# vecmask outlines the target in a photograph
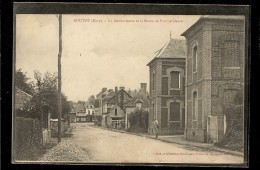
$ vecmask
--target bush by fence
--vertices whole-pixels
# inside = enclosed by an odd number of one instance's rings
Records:
[[[42,144],[42,133],[41,129],[40,122],[38,119],[34,119],[18,117],[16,118],[15,131],[15,156],[16,160],[33,160],[37,158],[37,156],[41,150]]]
[[[130,128],[126,130],[130,131],[128,132],[141,133],[147,133],[148,125],[148,112],[146,111],[140,110],[136,110],[136,111],[130,114],[129,115]]]
[[[227,125],[225,137],[220,141],[215,144],[217,146],[233,150],[242,151],[244,146],[243,143],[244,142],[243,138],[244,134],[243,133],[244,126],[243,120],[244,122],[243,115],[243,106],[241,105],[234,105],[227,108],[224,111],[224,112],[226,116],[226,121]]]

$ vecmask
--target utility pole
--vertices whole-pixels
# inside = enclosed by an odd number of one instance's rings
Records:
[[[61,64],[62,48],[62,16],[60,13],[58,17],[59,19],[59,46],[58,63],[58,98],[57,96],[58,100],[58,143],[62,142],[61,141],[61,116],[62,112],[61,101]]]

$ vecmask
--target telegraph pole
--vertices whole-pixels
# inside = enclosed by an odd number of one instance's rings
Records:
[[[61,141],[61,116],[62,112],[61,101],[61,64],[62,48],[62,16],[60,13],[58,17],[59,19],[59,46],[58,63],[58,98],[57,96],[58,100],[58,143],[62,142]]]

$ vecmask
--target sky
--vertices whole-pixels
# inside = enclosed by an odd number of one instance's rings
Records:
[[[149,68],[146,64],[155,57],[155,52],[162,48],[170,39],[170,33],[172,38],[185,39],[180,35],[199,19],[200,16],[166,15],[62,15],[62,57],[61,61],[62,67],[62,92],[72,101],[87,100],[89,96],[98,94],[103,86],[113,90],[117,86],[123,86],[127,89],[140,89],[140,83],[147,83],[149,89]],[[33,72],[37,70],[44,74],[47,71],[52,73],[57,72],[58,52],[58,29],[59,31],[57,15],[24,14],[16,15],[16,70],[21,68],[32,81],[34,80]]]

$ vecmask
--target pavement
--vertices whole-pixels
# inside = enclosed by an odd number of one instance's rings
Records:
[[[221,152],[223,153],[241,157],[244,157],[244,153],[242,152],[234,151],[221,148],[220,148],[216,146],[215,147],[213,143],[207,143],[195,142],[186,140],[184,135],[168,135],[160,136],[157,138],[156,139],[154,135],[150,135],[145,133],[133,133],[127,132],[123,130],[110,129],[110,131],[113,131],[123,133],[140,136],[153,139],[162,141],[170,143],[174,143],[176,144],[183,145],[187,146],[191,148],[196,148],[210,151],[214,151]],[[94,127],[101,128],[107,130],[108,130],[107,128],[103,127],[92,126]]]

